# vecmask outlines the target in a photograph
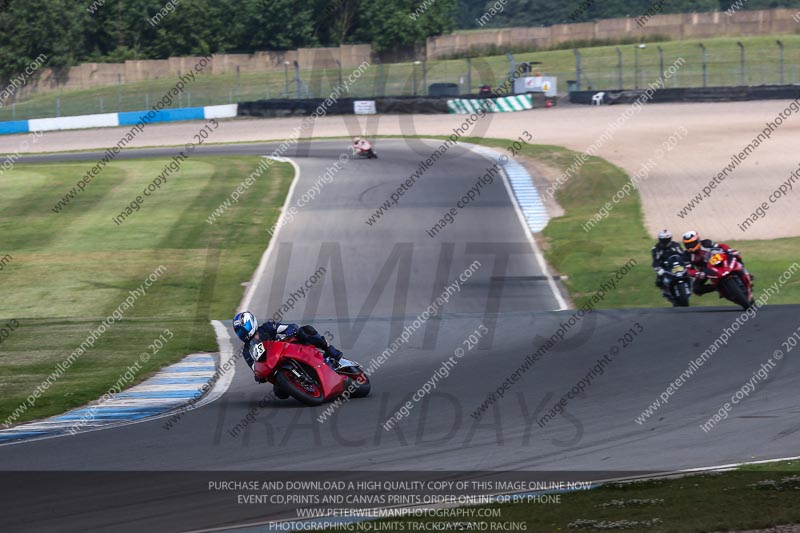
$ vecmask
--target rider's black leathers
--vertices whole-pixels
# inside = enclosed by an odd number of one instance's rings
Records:
[[[260,326],[251,340],[244,345],[242,352],[243,357],[249,366],[253,368],[254,362],[251,352],[251,346],[259,342],[270,340],[282,340],[294,337],[302,344],[313,346],[323,351],[326,358],[337,361],[342,357],[343,353],[328,343],[326,339],[321,335],[317,331],[313,326],[307,325],[299,327],[295,324],[285,324],[270,320]]]
[[[682,247],[676,241],[672,241],[666,245],[664,245],[660,242],[651,248],[652,262],[652,267],[657,273],[656,286],[665,290],[667,289],[663,285],[663,275],[659,275],[658,272],[661,269],[663,261],[673,255],[682,255],[683,251]]]

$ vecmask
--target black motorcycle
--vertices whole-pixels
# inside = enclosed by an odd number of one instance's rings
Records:
[[[689,263],[678,254],[675,254],[670,256],[661,263],[661,267],[664,271],[662,278],[662,293],[666,299],[670,301],[674,307],[685,307],[689,306],[689,300],[692,293],[692,287],[693,279],[688,273],[688,269]]]

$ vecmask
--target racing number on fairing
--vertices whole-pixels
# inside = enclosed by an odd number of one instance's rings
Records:
[[[259,342],[258,344],[254,345],[253,350],[253,356],[254,360],[259,361],[260,361],[262,357],[265,353],[265,350],[263,344]]]
[[[718,254],[714,254],[710,259],[709,262],[712,266],[716,266],[724,261],[724,257],[723,254],[717,253]]]

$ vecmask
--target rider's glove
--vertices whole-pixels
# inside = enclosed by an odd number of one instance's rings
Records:
[[[695,279],[702,280],[706,279],[706,277],[707,277],[705,273],[701,271],[697,271],[695,275]]]
[[[736,257],[740,257],[738,250],[733,249],[729,249],[728,251],[729,255]]]
[[[657,275],[660,276],[661,276],[665,274],[665,270],[663,268],[659,268],[657,271]]]
[[[264,322],[263,326],[270,336],[274,336],[276,334],[277,330],[278,324],[275,320],[269,319]]]

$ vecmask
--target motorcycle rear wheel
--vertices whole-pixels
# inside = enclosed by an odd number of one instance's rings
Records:
[[[303,404],[310,406],[318,406],[322,404],[324,400],[321,386],[317,378],[313,375],[306,372],[307,377],[303,379],[298,378],[289,367],[279,369],[275,376],[275,380],[281,389]]]

